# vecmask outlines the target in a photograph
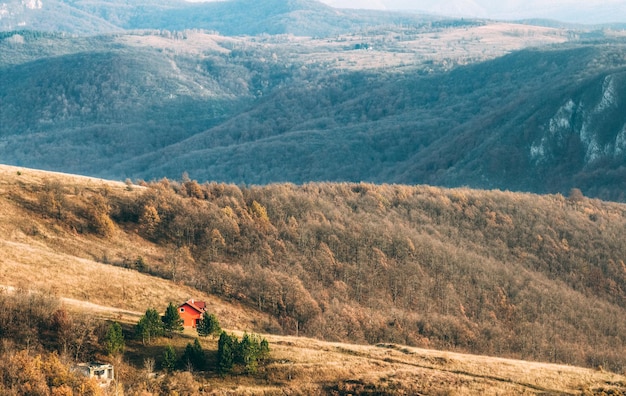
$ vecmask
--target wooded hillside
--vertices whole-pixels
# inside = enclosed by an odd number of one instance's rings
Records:
[[[425,21],[412,26],[392,25],[326,39],[289,36],[227,37],[204,31],[146,31],[107,36],[79,37],[28,31],[0,33],[0,157],[9,164],[117,179],[179,178],[185,170],[196,180],[253,184],[318,181],[422,184],[565,194],[572,188],[579,188],[588,196],[624,201],[626,99],[622,98],[626,81],[623,39],[606,37],[599,41],[580,38],[576,32],[493,22]]]
[[[141,187],[129,184],[125,190],[71,188],[51,178],[41,184],[21,184],[16,174],[16,184],[7,198],[9,203],[45,220],[40,227],[22,231],[43,243],[65,249],[57,238],[44,237],[52,231],[58,235],[90,235],[98,238],[100,247],[84,253],[101,261],[178,281],[261,312],[269,319],[257,321],[255,331],[308,336],[361,343],[391,342],[468,352],[604,368],[620,372],[625,368],[626,294],[625,240],[626,206],[589,199],[574,190],[570,197],[418,186],[314,183],[305,185],[277,184],[260,188],[211,183],[200,184],[187,178],[180,182],[164,180]],[[108,239],[137,235],[163,249],[137,258],[145,249],[126,248],[126,254],[107,247]]]

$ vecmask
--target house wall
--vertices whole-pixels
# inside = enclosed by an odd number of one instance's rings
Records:
[[[179,307],[179,314],[183,322],[183,327],[191,327],[196,328],[196,320],[199,320],[201,318],[201,314],[193,308],[186,304]],[[183,310],[181,313],[181,308]]]
[[[79,373],[79,374],[89,378],[95,378],[100,381],[110,381],[114,379],[114,370],[113,366],[109,364],[93,363],[81,363],[72,367],[72,371]]]

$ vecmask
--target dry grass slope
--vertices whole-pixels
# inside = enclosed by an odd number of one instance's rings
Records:
[[[124,194],[135,194],[123,183],[71,175],[4,166],[0,166],[0,260],[0,286],[43,292],[64,298],[69,308],[79,305],[75,300],[119,309],[118,314],[128,311],[139,313],[150,307],[164,307],[170,302],[185,301],[190,298],[203,299],[208,303],[209,308],[223,319],[224,324],[230,328],[256,328],[254,322],[262,320],[258,314],[237,304],[229,303],[186,286],[131,270],[106,264],[107,261],[145,257],[165,257],[166,249],[119,230],[105,242],[100,238],[73,232],[50,225],[48,219],[34,217],[11,200],[11,191],[17,186],[41,186],[45,183],[59,182],[67,189],[83,189],[83,193],[90,190],[109,189]]]
[[[294,381],[300,381],[305,387],[308,381],[329,384],[335,383],[338,389],[367,391],[373,389],[384,394],[437,394],[444,393],[461,395],[480,394],[488,395],[517,394],[579,394],[585,391],[595,392],[602,388],[622,387],[626,384],[623,376],[580,368],[461,354],[405,347],[393,344],[380,344],[376,346],[359,346],[335,343],[324,343],[317,340],[270,337],[270,341],[274,346],[274,356],[280,363],[275,364],[282,367],[283,375],[291,376]]]

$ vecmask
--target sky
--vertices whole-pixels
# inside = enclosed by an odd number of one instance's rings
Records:
[[[324,3],[339,8],[363,8],[385,10],[412,10],[454,16],[474,17],[500,19],[550,18],[566,22],[585,23],[599,23],[626,22],[626,0],[485,0],[320,0]]]

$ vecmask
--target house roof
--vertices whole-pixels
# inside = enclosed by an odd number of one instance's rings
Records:
[[[190,307],[200,313],[204,312],[206,308],[206,303],[203,301],[197,301],[193,299],[190,299],[184,303],[179,306],[180,307],[186,305]]]
[[[113,365],[107,363],[93,362],[90,362],[86,363],[79,363],[74,366],[79,367],[87,367],[93,369],[112,369]]]

